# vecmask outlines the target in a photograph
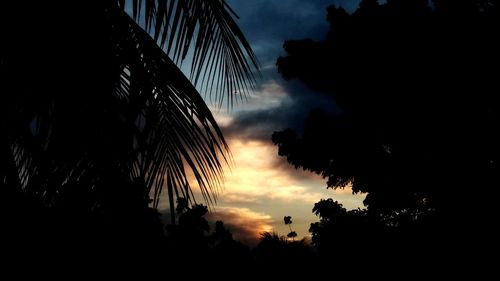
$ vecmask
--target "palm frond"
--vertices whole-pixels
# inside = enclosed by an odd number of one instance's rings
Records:
[[[108,34],[97,37],[88,31],[88,37],[75,40],[103,40],[89,43],[109,51],[114,57],[105,57],[106,64],[95,64],[110,68],[103,70],[93,68],[97,58],[88,64],[84,58],[80,60],[81,64],[65,62],[65,75],[81,84],[76,86],[72,81],[58,86],[60,95],[39,94],[35,91],[23,101],[17,101],[24,112],[9,114],[21,120],[15,127],[17,132],[8,132],[9,138],[2,138],[5,155],[12,159],[10,166],[17,170],[17,176],[11,178],[20,182],[21,188],[46,198],[59,193],[65,186],[86,185],[89,192],[112,185],[119,187],[123,182],[117,178],[141,179],[152,196],[154,205],[158,205],[162,188],[168,185],[176,195],[195,200],[188,180],[190,172],[194,176],[207,203],[214,204],[223,179],[223,165],[229,154],[229,149],[217,124],[207,105],[189,80],[149,34],[122,10],[110,4],[106,10],[103,22],[112,28],[99,30]],[[58,83],[58,69],[43,74],[52,80],[39,79],[47,84]],[[12,83],[8,88],[13,96],[21,89]],[[72,52],[88,51],[84,46],[72,46]],[[31,99],[38,96],[45,102],[35,104]],[[113,85],[111,93],[104,86]],[[69,136],[75,132],[83,138]],[[66,92],[69,87],[74,87],[68,96]],[[99,73],[86,73],[86,71],[96,71]],[[15,55],[7,60],[14,60]],[[25,79],[24,73],[20,80]]]
[[[2,21],[2,32],[8,40],[0,48],[0,66],[2,97],[1,128],[6,134],[0,138],[0,184],[12,186],[41,198],[49,205],[66,195],[66,190],[77,190],[87,198],[88,207],[92,208],[120,193],[122,187],[139,181],[153,198],[153,205],[157,208],[163,188],[167,188],[171,204],[174,196],[188,198],[192,203],[196,202],[189,180],[192,175],[199,185],[203,197],[209,206],[216,202],[218,192],[224,178],[223,167],[230,156],[229,149],[215,120],[197,89],[179,68],[178,63],[191,59],[191,78],[217,94],[220,103],[225,93],[229,93],[229,101],[238,93],[243,93],[254,85],[253,71],[259,64],[234,21],[234,14],[224,1],[152,0],[120,1],[122,0],[94,1],[83,10],[72,5],[65,14],[51,13],[54,22],[64,22],[72,32],[63,36],[40,11],[52,12],[51,6],[40,3],[26,15],[25,24],[18,30],[11,29]],[[48,42],[33,52],[30,44],[33,39]],[[12,10],[19,10],[22,5],[12,1]],[[53,66],[40,71],[32,66]],[[131,17],[124,10],[128,7],[133,8]]]
[[[118,25],[129,29],[118,34],[128,34],[129,38],[117,38],[120,42],[116,50],[127,50],[123,57],[118,57],[122,64],[121,82],[116,90],[126,97],[133,111],[129,114],[135,119],[145,120],[137,124],[136,131],[138,144],[133,165],[138,176],[145,179],[145,182],[154,195],[154,204],[158,205],[158,199],[165,182],[178,194],[194,200],[184,166],[189,167],[198,183],[205,199],[209,204],[215,202],[218,189],[223,180],[223,172],[220,157],[225,161],[229,149],[215,120],[206,104],[194,87],[175,64],[143,29],[124,14],[120,18],[126,23]]]
[[[133,0],[131,1],[118,1],[123,8],[131,8],[133,17],[138,22],[143,24],[145,29],[176,63],[180,64],[185,61],[190,61],[190,78],[199,89],[208,96],[210,100],[221,106],[226,95],[228,108],[238,99],[243,99],[249,91],[254,90],[256,86],[256,78],[260,75],[258,61],[249,44],[235,21],[237,15],[224,0]]]

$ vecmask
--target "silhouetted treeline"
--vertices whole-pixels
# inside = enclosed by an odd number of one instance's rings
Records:
[[[500,165],[499,72],[499,2],[474,0],[453,1],[391,0],[382,5],[375,0],[364,0],[352,15],[340,7],[330,6],[326,15],[331,29],[322,42],[308,39],[288,41],[283,46],[288,55],[277,60],[278,69],[284,78],[299,80],[312,88],[331,96],[339,107],[336,114],[328,114],[320,110],[313,110],[306,119],[303,132],[288,130],[274,133],[273,140],[279,147],[279,154],[296,167],[314,172],[325,177],[329,188],[342,188],[351,184],[354,192],[365,192],[367,211],[336,210],[334,222],[323,216],[320,223],[312,226],[315,243],[321,248],[344,241],[348,244],[359,240],[366,245],[358,249],[377,255],[394,251],[394,259],[404,259],[399,254],[407,252],[406,257],[422,254],[423,260],[436,259],[440,254],[460,260],[478,254],[479,249],[487,249],[496,245],[494,230],[497,219],[495,197],[489,196],[499,187]],[[350,251],[347,245],[342,251]]]

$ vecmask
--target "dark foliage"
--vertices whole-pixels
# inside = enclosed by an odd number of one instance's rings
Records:
[[[311,87],[332,96],[343,111],[340,115],[330,116],[318,110],[311,113],[305,122],[304,132],[301,136],[290,130],[274,133],[273,140],[279,147],[279,154],[286,157],[291,164],[322,175],[328,179],[328,187],[340,189],[351,183],[353,191],[367,193],[365,203],[369,210],[388,214],[406,209],[445,212],[448,217],[461,217],[470,211],[462,208],[464,198],[472,204],[479,203],[476,196],[490,192],[498,185],[499,137],[499,105],[495,98],[499,91],[496,70],[499,62],[498,23],[498,1],[435,1],[433,8],[425,1],[389,1],[382,5],[374,1],[364,0],[357,11],[350,15],[341,8],[331,6],[328,10],[328,20],[332,28],[324,41],[316,42],[309,40],[288,41],[283,45],[289,56],[278,58],[278,69],[286,79],[299,79]]]
[[[229,155],[229,149],[207,105],[195,87],[202,88],[220,104],[227,99],[228,105],[255,86],[254,74],[257,64],[254,54],[235,21],[236,16],[224,0],[205,1],[167,0],[9,1],[0,4],[0,125],[0,219],[3,223],[1,244],[6,261],[10,255],[17,256],[24,264],[71,264],[84,268],[103,262],[124,263],[123,268],[132,269],[141,264],[154,266],[155,257],[165,254],[165,237],[156,208],[161,194],[168,195],[173,217],[175,198],[186,198],[185,206],[196,202],[187,175],[191,170],[208,205],[213,204],[223,179],[223,167]],[[197,205],[181,217],[183,225],[200,225],[196,219],[207,211]],[[191,66],[191,82],[178,67],[182,62]],[[54,259],[46,257],[51,253]]]
[[[496,217],[494,198],[489,196],[499,185],[500,137],[498,66],[500,62],[499,49],[499,1],[464,0],[458,1],[393,0],[380,4],[374,0],[364,0],[353,14],[349,14],[340,7],[329,6],[327,19],[331,29],[323,41],[304,40],[286,41],[284,45],[287,56],[278,58],[277,67],[285,79],[298,79],[307,85],[334,98],[342,112],[336,115],[329,115],[319,110],[312,111],[305,121],[303,134],[288,130],[273,133],[273,142],[279,146],[279,154],[296,167],[314,172],[325,177],[329,188],[343,188],[351,184],[354,193],[365,192],[367,211],[347,211],[332,201],[322,201],[315,205],[315,212],[321,216],[321,222],[312,225],[315,244],[338,243],[340,237],[357,237],[364,242],[372,233],[374,237],[393,237],[385,240],[397,249],[398,241],[405,245],[435,245],[421,248],[444,252],[452,256],[458,249],[449,237],[459,238],[462,251],[486,247],[493,242],[494,232],[491,223]],[[372,230],[379,227],[379,222],[388,227],[398,227],[398,231]],[[371,245],[376,245],[376,240],[370,240]]]
[[[261,240],[254,251],[257,267],[261,273],[268,274],[274,277],[279,277],[283,278],[288,277],[292,278],[298,274],[302,274],[310,272],[315,262],[317,261],[314,249],[307,244],[305,240],[295,241],[290,241],[284,236],[279,236],[278,234],[266,232],[262,234]]]
[[[207,206],[201,205],[195,205],[191,207],[181,208],[185,201],[181,199],[178,202],[179,215],[178,224],[167,225],[166,242],[166,247],[162,249],[168,254],[166,257],[170,265],[179,268],[188,268],[194,264],[198,267],[198,271],[190,273],[190,276],[196,276],[203,277],[208,270],[212,270],[221,265],[229,266],[233,270],[240,270],[247,269],[254,265],[254,259],[248,247],[233,239],[231,232],[225,227],[222,221],[216,221],[214,230],[211,234],[209,224],[205,217],[208,212]],[[225,279],[229,278],[231,271],[220,272],[218,278]]]

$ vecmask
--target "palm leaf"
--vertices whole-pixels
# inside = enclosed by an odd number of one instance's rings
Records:
[[[227,95],[227,105],[231,107],[238,98],[242,100],[249,91],[255,89],[259,66],[257,59],[245,37],[235,22],[236,14],[224,0],[135,0],[131,1],[121,1],[121,7],[131,7],[134,20],[144,24],[145,30],[149,32],[155,40],[178,65],[186,60],[190,61],[190,78],[199,89],[207,95],[209,99],[221,105]]]
[[[129,115],[132,120],[139,118],[145,120],[136,127],[136,137],[139,143],[132,158],[134,175],[143,178],[148,188],[153,194],[155,206],[159,203],[159,196],[166,181],[173,188],[175,193],[194,200],[184,166],[189,167],[198,183],[205,199],[209,204],[215,202],[218,188],[224,179],[220,155],[225,162],[229,149],[215,120],[206,104],[194,87],[174,63],[153,40],[149,35],[124,13],[118,17],[124,23],[116,25],[128,28],[116,34],[127,34],[128,38],[117,38],[117,50],[123,50],[123,57],[118,56],[122,70],[117,90],[132,106]]]
[[[0,48],[0,70],[2,77],[3,104],[1,129],[6,133],[0,139],[0,185],[16,186],[20,189],[42,198],[50,205],[68,189],[80,188],[97,205],[102,203],[94,200],[120,192],[120,185],[139,180],[144,184],[145,192],[152,195],[154,207],[158,206],[162,189],[167,187],[171,203],[174,196],[187,198],[195,204],[195,198],[188,179],[192,173],[200,188],[203,197],[209,205],[216,202],[218,192],[223,180],[223,165],[228,162],[229,149],[209,109],[195,87],[175,64],[188,59],[191,46],[193,50],[191,79],[205,81],[206,87],[215,88],[221,102],[224,91],[232,98],[237,90],[254,84],[252,67],[257,67],[257,60],[234,22],[234,14],[223,1],[113,1],[96,1],[94,9],[68,9],[77,13],[55,14],[54,21],[60,20],[83,34],[63,36],[51,29],[52,25],[43,22],[47,15],[36,9],[26,16],[26,28],[11,33],[2,20],[2,34],[11,40]],[[45,49],[53,55],[41,57],[29,49],[30,36],[35,34],[51,43]],[[59,66],[40,72],[26,72],[34,65],[54,65]],[[74,61],[65,61],[57,50],[58,46],[72,58],[82,57]],[[92,13],[88,20],[90,24],[81,29],[79,25],[85,13]],[[132,18],[124,12],[125,7],[132,7]],[[39,4],[40,10],[53,11],[44,4]],[[14,3],[12,10],[18,10],[20,5]],[[32,79],[29,84],[22,83],[27,79]]]

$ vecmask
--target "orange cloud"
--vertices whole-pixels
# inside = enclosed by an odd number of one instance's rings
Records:
[[[258,198],[264,197],[275,200],[279,200],[290,202],[294,201],[312,204],[325,197],[325,186],[324,179],[316,175],[312,176],[303,171],[284,169],[281,165],[277,164],[279,160],[276,149],[272,144],[260,141],[245,141],[238,139],[232,139],[230,144],[234,157],[235,167],[227,176],[225,186],[226,187],[220,198],[226,203],[249,202],[256,202]],[[293,173],[308,174],[302,178],[292,174]]]
[[[223,207],[218,207],[216,211],[207,215],[207,220],[213,221],[222,220],[227,228],[231,230],[234,239],[242,242],[250,246],[255,246],[258,242],[260,237],[260,233],[272,230],[272,225],[273,221],[270,215],[262,213],[255,212],[247,208]]]
[[[290,230],[282,222],[283,216],[290,215],[294,217],[293,229],[298,233],[300,237],[308,235],[308,228],[317,218],[311,211],[315,203],[321,199],[332,198],[339,201],[348,209],[362,207],[363,195],[353,195],[349,186],[342,190],[327,190],[325,180],[320,176],[300,170],[290,169],[278,155],[276,147],[270,142],[233,138],[227,140],[232,151],[234,164],[231,169],[226,169],[226,176],[225,187],[218,195],[217,205],[212,209],[216,213],[209,214],[207,218],[212,221],[221,220],[232,230],[235,238],[249,245],[255,245],[258,241],[260,232],[274,230],[281,234],[285,234]],[[190,181],[195,191],[195,196],[200,203],[207,204],[201,200],[202,197],[192,174]],[[165,197],[160,203],[160,209],[167,209],[169,205]]]
[[[244,103],[235,105],[230,111],[222,109],[215,105],[210,105],[209,107],[215,118],[219,126],[223,128],[227,126],[233,122],[234,118],[238,113],[275,108],[279,106],[290,97],[289,95],[282,86],[272,79],[270,82],[262,84],[258,90],[247,95]]]

